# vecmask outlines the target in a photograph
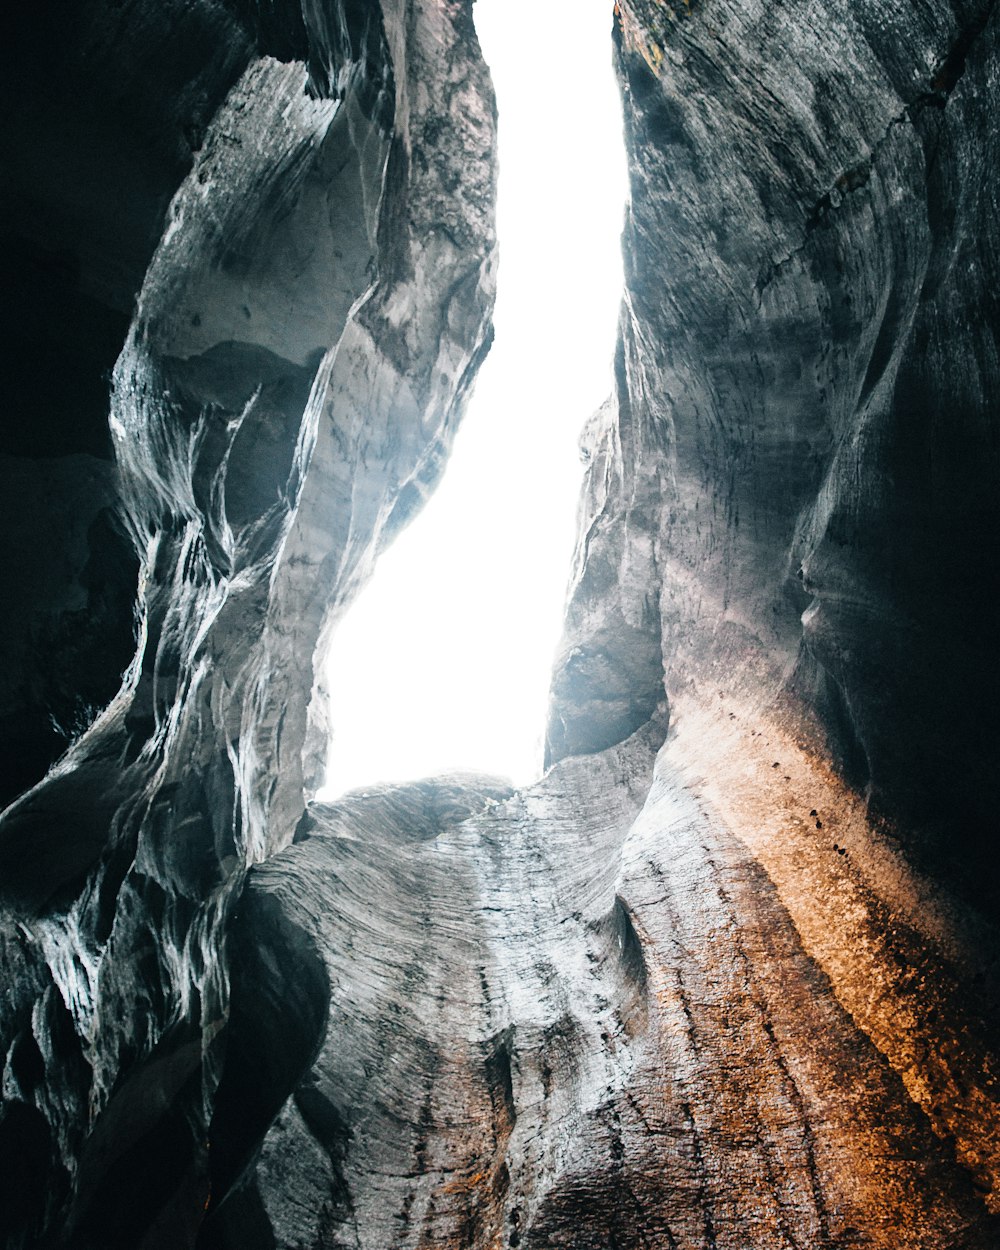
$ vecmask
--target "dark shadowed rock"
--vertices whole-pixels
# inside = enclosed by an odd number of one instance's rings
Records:
[[[0,643],[5,660],[0,679],[0,804],[4,806],[39,780],[57,757],[85,730],[116,693],[135,650],[134,605],[138,563],[118,516],[117,476],[112,465],[97,457],[78,454],[41,459],[0,456],[0,525],[5,536],[4,583],[10,608],[0,621]]]

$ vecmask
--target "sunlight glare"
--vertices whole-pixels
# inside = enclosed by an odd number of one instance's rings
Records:
[[[612,5],[606,0],[537,0],[527,9],[504,0],[476,0],[474,14],[483,50],[492,71],[500,113],[498,227],[500,258],[495,344],[481,371],[443,483],[422,513],[380,559],[376,572],[333,637],[327,673],[333,732],[323,799],[375,782],[408,779],[458,768],[505,775],[521,786],[539,777],[551,665],[561,626],[582,472],[576,441],[583,423],[608,395],[622,275],[619,241],[626,184],[620,104],[611,66]]]

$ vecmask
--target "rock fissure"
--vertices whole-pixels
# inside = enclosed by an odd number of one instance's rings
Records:
[[[802,244],[767,265],[757,280],[756,288],[759,306],[764,289],[771,284],[784,268],[807,253],[810,235],[824,224],[829,213],[838,209],[848,195],[867,186],[881,151],[889,141],[893,129],[908,122],[915,124],[918,116],[927,108],[944,109],[965,71],[966,61],[977,41],[983,33],[996,7],[992,0],[983,9],[979,17],[964,28],[932,78],[930,88],[919,94],[897,114],[890,119],[880,139],[876,142],[869,155],[839,176],[831,188],[815,201],[806,219],[805,238]],[[936,159],[936,147],[928,163]]]

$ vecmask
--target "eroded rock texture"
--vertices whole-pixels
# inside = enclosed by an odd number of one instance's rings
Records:
[[[119,311],[77,344],[87,369],[119,332],[110,419],[118,474],[93,474],[95,509],[121,495],[140,567],[140,644],[121,691],[47,778],[6,811],[0,829],[3,1088],[0,1172],[11,1184],[0,1222],[8,1246],[314,1250],[318,1247],[740,1250],[992,1250],[1000,1241],[996,873],[990,806],[995,753],[997,279],[997,18],[992,4],[619,0],[613,18],[632,177],[616,392],[584,433],[588,472],[542,781],[519,794],[494,778],[452,776],[306,805],[324,727],[316,655],[378,551],[434,484],[487,336],[492,289],[493,112],[465,2],[309,6],[83,6],[42,112],[81,106],[51,150],[78,164],[77,199],[104,207],[68,269],[86,306]],[[73,560],[31,590],[41,609],[80,612],[86,551],[76,513],[62,520]],[[123,127],[113,100],[127,105],[128,133],[106,175],[130,216],[116,251],[112,213],[72,126],[98,145]],[[22,153],[13,214],[22,239],[34,228],[22,200],[49,179]],[[102,451],[54,433],[16,456]],[[15,84],[27,94],[44,73],[26,57]]]
[[[587,523],[549,742],[553,759],[573,743],[575,708],[590,720],[590,686],[607,691],[606,671],[623,674],[639,715],[665,676],[672,697],[718,685],[733,696],[787,691],[798,715],[815,710],[823,748],[878,811],[924,832],[943,865],[971,865],[980,899],[997,911],[991,784],[997,756],[996,543],[998,328],[996,204],[997,22],[993,5],[669,3],[620,3],[615,31],[633,178],[624,244],[628,272],[616,401],[593,430]]]
[[[689,878],[718,893],[737,930],[775,934],[789,924],[848,1017],[812,1023],[806,1050],[850,1071],[828,1048],[872,1043],[902,1081],[901,1106],[909,1099],[972,1182],[958,1226],[929,1210],[926,1176],[906,1198],[884,1166],[866,1181],[859,1161],[824,1174],[831,1138],[857,1151],[873,1121],[892,1129],[910,1159],[931,1157],[894,1110],[843,1112],[865,1086],[823,1094],[812,1112],[796,1047],[767,1006],[775,1058],[783,1052],[815,1144],[815,1224],[800,1210],[783,1231],[738,1232],[705,1226],[702,1244],[962,1244],[996,1240],[998,1115],[995,1081],[998,885],[992,786],[996,768],[996,638],[997,344],[996,140],[998,51],[995,5],[643,3],[621,0],[614,21],[633,189],[625,227],[626,282],[614,401],[595,417],[583,440],[590,465],[563,652],[554,682],[549,759],[614,741],[666,693],[672,726],[653,789],[633,833],[654,850],[678,841],[664,896]],[[705,1066],[742,1074],[743,1091],[701,1139],[695,1115],[688,1144],[705,1166],[745,1178],[747,1163],[723,1165],[733,1124],[753,1124],[758,1095],[745,1058],[749,1026],[729,1002],[719,1010],[729,1045]],[[680,791],[691,795],[705,834],[694,840],[674,814]],[[677,932],[640,925],[642,947],[660,960]],[[762,868],[780,909],[762,921],[754,873]],[[725,1001],[729,941],[723,937],[709,980]],[[838,1224],[847,1172],[865,1213]],[[720,931],[706,917],[694,949]],[[670,977],[685,984],[691,972],[675,964]],[[749,1138],[780,1139],[775,1125]]]
[[[208,1208],[223,1198],[234,1171],[230,1153],[208,1131],[229,1062],[229,921],[247,867],[291,841],[324,742],[322,690],[313,667],[319,640],[368,574],[377,551],[420,504],[439,474],[488,335],[493,293],[493,101],[467,4],[329,4],[310,10],[208,5],[86,5],[61,29],[19,18],[26,50],[50,34],[68,78],[41,107],[46,116],[74,97],[69,131],[42,137],[61,154],[81,127],[96,151],[67,155],[68,207],[55,198],[50,239],[80,227],[73,196],[89,201],[78,303],[136,307],[113,374],[110,422],[124,519],[139,557],[139,646],[119,693],[49,774],[5,813],[0,836],[3,1093],[0,1151],[6,1174],[0,1233],[8,1246],[194,1246]],[[261,920],[254,954],[259,964],[285,957],[278,1021],[304,1016],[263,1063],[263,1099],[276,1112],[306,1064],[324,1008],[307,963],[289,952],[286,922]],[[21,176],[46,205],[49,184],[22,154]],[[11,216],[28,233],[29,213],[13,194]],[[119,262],[98,288],[106,252]],[[20,66],[28,94],[39,67]],[[115,153],[107,168],[97,163],[106,140]],[[98,478],[97,499],[120,493]],[[75,544],[83,519],[68,517]]]
[[[563,760],[535,787],[512,796],[479,779],[381,790],[311,809],[299,842],[252,872],[237,928],[249,950],[263,918],[280,914],[294,945],[305,941],[329,1001],[325,1035],[306,1075],[268,1133],[259,1158],[211,1226],[221,1245],[621,1247],[907,1247],[991,1247],[998,1231],[983,1204],[996,1126],[978,1125],[986,1168],[974,1174],[956,1158],[954,1140],[936,1133],[877,1034],[869,1036],[807,948],[775,884],[718,809],[663,754],[652,775],[662,728],[655,720],[626,741],[597,754]],[[873,985],[898,1029],[898,1013],[941,1009],[947,1021],[932,1033],[963,1049],[969,1073],[982,1059],[974,1012],[934,953],[900,923],[883,936],[925,982]],[[234,1027],[241,1052],[270,1055],[272,977],[244,974]]]

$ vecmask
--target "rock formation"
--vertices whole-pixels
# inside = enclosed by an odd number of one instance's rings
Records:
[[[619,355],[617,404],[594,429],[587,542],[581,550],[549,746],[553,759],[565,753],[567,729],[593,684],[608,689],[607,669],[622,673],[639,716],[663,680],[674,698],[725,673],[727,693],[786,690],[792,702],[818,712],[822,746],[879,813],[921,828],[936,869],[975,864],[967,884],[996,913],[999,881],[990,835],[998,670],[989,653],[997,633],[996,530],[990,518],[999,473],[993,400],[997,383],[996,231],[993,227],[997,28],[990,3],[909,9],[877,1],[826,5],[671,4],[626,0],[615,22],[633,186],[623,247],[628,271]]]
[[[138,204],[121,252],[154,223],[159,239],[141,275],[134,316],[114,368],[110,418],[124,517],[139,558],[139,646],[119,692],[43,781],[6,811],[1,839],[4,1108],[0,1147],[12,1195],[0,1223],[9,1246],[193,1246],[207,1209],[226,1197],[225,1157],[217,1164],[209,1129],[228,1061],[229,930],[248,866],[290,842],[325,742],[322,693],[314,667],[323,636],[367,575],[378,549],[414,511],[439,475],[477,365],[488,344],[493,291],[494,106],[467,5],[326,5],[310,16],[214,6],[118,6],[88,5],[58,37],[83,41],[66,59],[91,88],[83,103],[113,99],[116,125],[134,138],[167,99],[157,137],[192,139],[181,159],[121,172]],[[133,202],[93,171],[73,192],[97,201],[106,227]],[[170,173],[182,175],[167,203],[158,195]],[[299,1074],[287,1070],[287,1088],[268,1091],[280,1106]],[[109,89],[118,56],[129,71]]]
[[[34,284],[44,246],[49,288],[74,292],[55,320],[34,315],[19,402],[30,400],[36,366],[84,321],[65,373],[39,381],[52,420],[10,444],[13,525],[42,526],[52,557],[22,564],[25,612],[7,627],[11,726],[29,714],[84,733],[0,821],[3,1238],[11,1249],[414,1247],[720,1250],[990,1250],[1000,1242],[996,861],[991,844],[996,699],[997,297],[997,17],[992,2],[921,6],[894,0],[618,0],[612,24],[632,178],[615,393],[583,435],[588,468],[542,781],[517,794],[496,778],[451,776],[309,804],[325,729],[317,656],[379,551],[434,485],[489,333],[493,267],[493,107],[466,0],[118,6],[91,0],[58,33],[29,15],[14,19],[24,52],[9,90],[35,102],[35,132],[8,136],[19,165],[8,214]],[[117,496],[138,563],[138,650],[114,699],[106,689],[127,651],[134,563],[91,535]],[[11,774],[12,793],[38,780],[55,747],[46,741]],[[113,363],[110,468],[95,379]],[[61,399],[73,389],[87,416],[70,423]],[[59,483],[59,506],[28,505]]]

